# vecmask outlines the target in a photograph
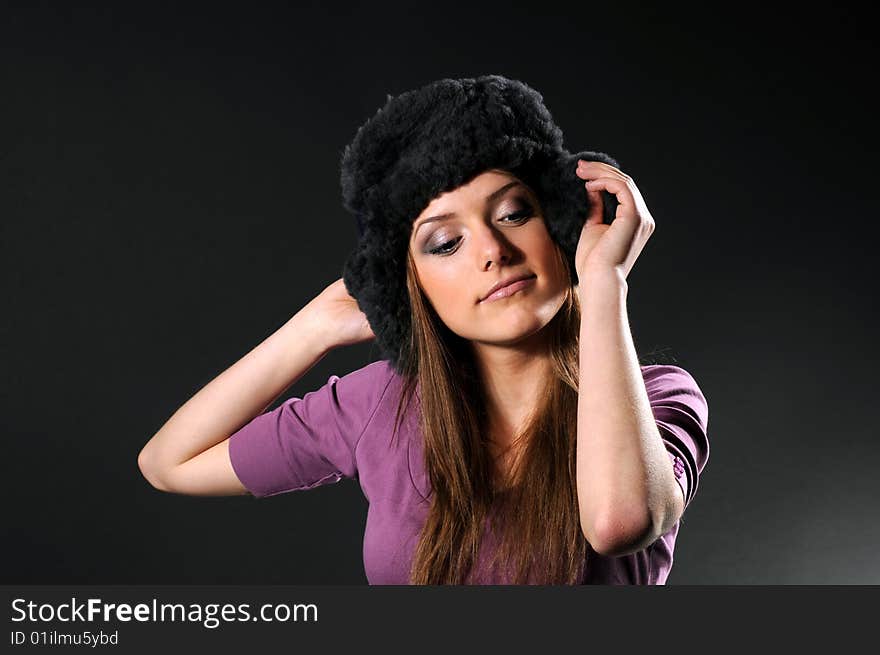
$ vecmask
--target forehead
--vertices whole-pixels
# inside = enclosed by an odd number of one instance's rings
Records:
[[[517,179],[514,175],[499,169],[491,169],[477,175],[465,184],[443,193],[434,198],[419,215],[415,220],[432,215],[453,210],[456,205],[481,204],[488,195],[503,185]]]

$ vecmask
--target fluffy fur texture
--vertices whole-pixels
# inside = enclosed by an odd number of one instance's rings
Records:
[[[530,186],[538,197],[550,235],[565,251],[573,280],[577,282],[574,259],[579,236],[590,207],[583,181],[575,173],[577,159],[594,160],[620,167],[616,160],[602,152],[584,151],[571,154],[563,146],[563,136],[544,104],[542,95],[525,83],[494,74],[474,78],[442,79],[396,96],[388,95],[384,106],[358,129],[352,142],[345,147],[340,164],[343,206],[355,216],[359,243],[344,264],[343,283],[368,319],[381,354],[401,374],[411,356],[409,300],[406,287],[406,256],[413,222],[432,199],[463,184],[492,167],[508,171]],[[611,223],[617,206],[616,197],[603,191],[605,223]]]

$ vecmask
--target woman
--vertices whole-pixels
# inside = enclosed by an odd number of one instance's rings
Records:
[[[356,478],[369,502],[364,548],[365,568],[371,584],[582,584],[664,584],[668,575],[682,514],[691,501],[708,457],[708,404],[690,373],[674,365],[639,365],[626,317],[627,276],[654,229],[654,222],[633,180],[604,152],[569,153],[539,93],[521,82],[492,75],[440,80],[393,98],[360,128],[342,156],[342,201],[357,219],[358,245],[346,262],[342,275],[262,343],[184,404],[142,450],[138,465],[157,489],[194,495],[251,494],[260,498]],[[267,412],[268,407],[331,349],[375,339],[383,358]]]

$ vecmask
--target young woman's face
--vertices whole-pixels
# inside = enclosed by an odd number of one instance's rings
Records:
[[[409,245],[421,287],[438,316],[454,333],[469,340],[500,345],[510,345],[538,331],[550,322],[563,304],[570,279],[564,262],[558,256],[555,245],[548,232],[536,197],[526,185],[507,172],[493,169],[477,176],[468,183],[435,198],[414,221]],[[485,300],[490,289],[498,282],[522,274],[534,276],[523,288],[506,297]]]

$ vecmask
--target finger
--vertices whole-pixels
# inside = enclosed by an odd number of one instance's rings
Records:
[[[605,190],[615,195],[620,205],[631,206],[634,204],[628,185],[625,181],[615,177],[600,177],[595,179],[587,181],[584,186],[590,191],[594,191]]]
[[[594,177],[599,174],[607,175],[612,174],[616,174],[623,177],[624,173],[616,167],[597,161],[590,161],[579,159],[578,162],[577,171],[592,172]]]
[[[575,171],[577,176],[584,180],[595,179],[599,177],[610,177],[621,180],[628,183],[628,177],[616,169],[607,169],[603,170],[591,169],[581,169],[579,168]]]

